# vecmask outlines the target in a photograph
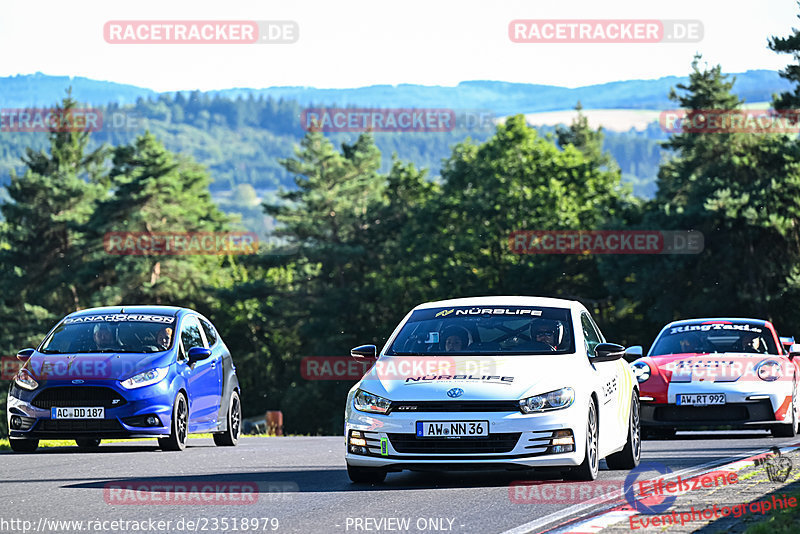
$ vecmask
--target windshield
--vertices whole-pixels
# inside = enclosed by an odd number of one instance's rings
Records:
[[[737,352],[767,354],[779,354],[778,350],[770,330],[763,326],[745,323],[724,322],[726,323],[699,323],[668,328],[661,333],[650,352],[651,356],[672,354]]]
[[[555,308],[508,306],[483,306],[475,307],[432,308],[414,311],[386,353],[390,355],[447,355],[546,354],[574,352],[574,341],[569,309]]]
[[[121,352],[134,353],[149,353],[167,350],[173,345],[175,317],[160,315],[128,314],[111,314],[109,315],[90,315],[66,318],[49,336],[42,345],[40,351],[47,354],[74,353]]]

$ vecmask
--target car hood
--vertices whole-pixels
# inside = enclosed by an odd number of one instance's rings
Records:
[[[576,383],[575,376],[563,371],[576,369],[579,364],[576,354],[526,356],[514,355],[472,357],[474,356],[432,357],[382,356],[364,376],[358,387],[371,393],[395,400],[441,400],[451,398],[462,400],[512,400],[550,391]],[[464,393],[456,391],[447,394],[452,389],[460,390]]]
[[[88,353],[66,354],[46,354],[35,352],[30,358],[26,366],[36,380],[68,380],[81,379],[87,382],[94,380],[124,380],[141,372],[158,367],[167,367],[170,363],[170,357],[169,352],[146,353]]]
[[[777,355],[731,352],[726,353],[678,354],[651,356],[641,359],[649,364],[652,372],[656,368],[664,381],[674,383],[703,381],[714,382],[734,382],[742,379],[757,378],[756,371],[758,365],[762,362],[768,360],[773,360],[779,363],[787,376],[791,377],[794,364],[785,357]]]

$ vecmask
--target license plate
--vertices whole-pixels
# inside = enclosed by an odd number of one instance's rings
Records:
[[[726,402],[725,394],[677,394],[676,405],[691,405],[696,406],[719,405],[724,405]]]
[[[417,437],[487,437],[489,434],[488,428],[489,424],[488,421],[418,421],[416,424],[416,433]]]
[[[51,419],[104,419],[104,407],[51,407]]]

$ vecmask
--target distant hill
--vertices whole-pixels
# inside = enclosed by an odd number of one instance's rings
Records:
[[[250,95],[295,101],[303,107],[314,104],[368,106],[387,106],[441,107],[490,110],[497,116],[571,109],[579,99],[585,108],[604,109],[661,109],[674,106],[667,98],[670,89],[679,83],[686,83],[689,78],[672,76],[651,80],[628,80],[576,88],[493,81],[466,81],[452,87],[403,84],[395,86],[379,85],[348,89],[330,89],[305,87],[238,88],[207,92],[210,96],[218,95],[233,98]],[[125,104],[135,103],[137,98],[150,98],[159,94],[149,89],[79,77],[51,76],[38,74],[0,78],[0,107],[16,107],[52,104],[63,97],[65,88],[72,85],[74,96],[80,101],[97,105],[110,103]],[[748,102],[770,101],[773,93],[791,89],[790,85],[774,71],[752,70],[736,75],[736,92]]]
[[[655,178],[660,163],[667,155],[659,144],[668,136],[652,119],[662,110],[676,107],[667,97],[672,86],[689,81],[679,77],[625,81],[571,89],[562,87],[487,81],[464,82],[455,87],[409,85],[364,87],[355,89],[324,89],[297,87],[158,93],[148,89],[78,77],[61,77],[38,74],[0,78],[0,108],[51,106],[62,99],[68,86],[72,86],[74,99],[110,112],[121,111],[140,118],[136,127],[125,131],[102,131],[93,135],[92,146],[126,144],[148,128],[171,150],[190,156],[209,167],[213,180],[212,193],[226,211],[241,213],[248,227],[261,232],[269,223],[250,197],[270,198],[279,187],[294,188],[293,177],[280,166],[279,159],[289,157],[304,134],[299,120],[303,108],[312,105],[347,105],[367,107],[440,107],[487,112],[496,119],[523,112],[542,135],[552,134],[557,122],[569,122],[574,113],[570,111],[579,99],[592,123],[606,126],[604,147],[615,158],[623,172],[623,178],[640,197],[651,197],[655,192]],[[431,180],[439,175],[442,159],[449,156],[453,145],[469,137],[479,143],[492,135],[494,128],[490,122],[483,127],[439,133],[375,133],[376,143],[384,155],[384,171],[390,167],[392,155],[428,169]],[[791,89],[775,72],[759,70],[736,75],[734,91],[748,102],[767,102],[777,92]],[[46,134],[0,132],[0,186],[7,182],[10,169],[20,170],[20,158],[27,146],[38,150],[46,146]],[[355,140],[357,133],[336,133],[328,135],[336,145]],[[0,202],[6,192],[0,188]]]

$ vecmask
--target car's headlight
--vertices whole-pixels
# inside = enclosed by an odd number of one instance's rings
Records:
[[[122,387],[128,389],[132,389],[146,386],[154,384],[163,379],[167,374],[169,368],[155,368],[135,375],[121,382]]]
[[[354,407],[359,411],[384,414],[388,412],[391,406],[391,401],[387,399],[367,392],[362,390],[358,390],[354,397]]]
[[[553,391],[519,400],[520,411],[526,414],[566,408],[572,405],[575,397],[573,387],[566,387]]]
[[[27,390],[35,390],[39,385],[37,381],[33,378],[27,369],[21,369],[17,374],[14,379],[16,384],[20,387]]]
[[[774,360],[762,360],[756,367],[756,371],[759,378],[765,381],[774,381],[779,379],[782,375],[782,371],[781,364]]]
[[[640,361],[636,361],[630,364],[634,375],[639,383],[643,383],[649,379],[651,375],[651,371],[650,367],[646,362]]]

